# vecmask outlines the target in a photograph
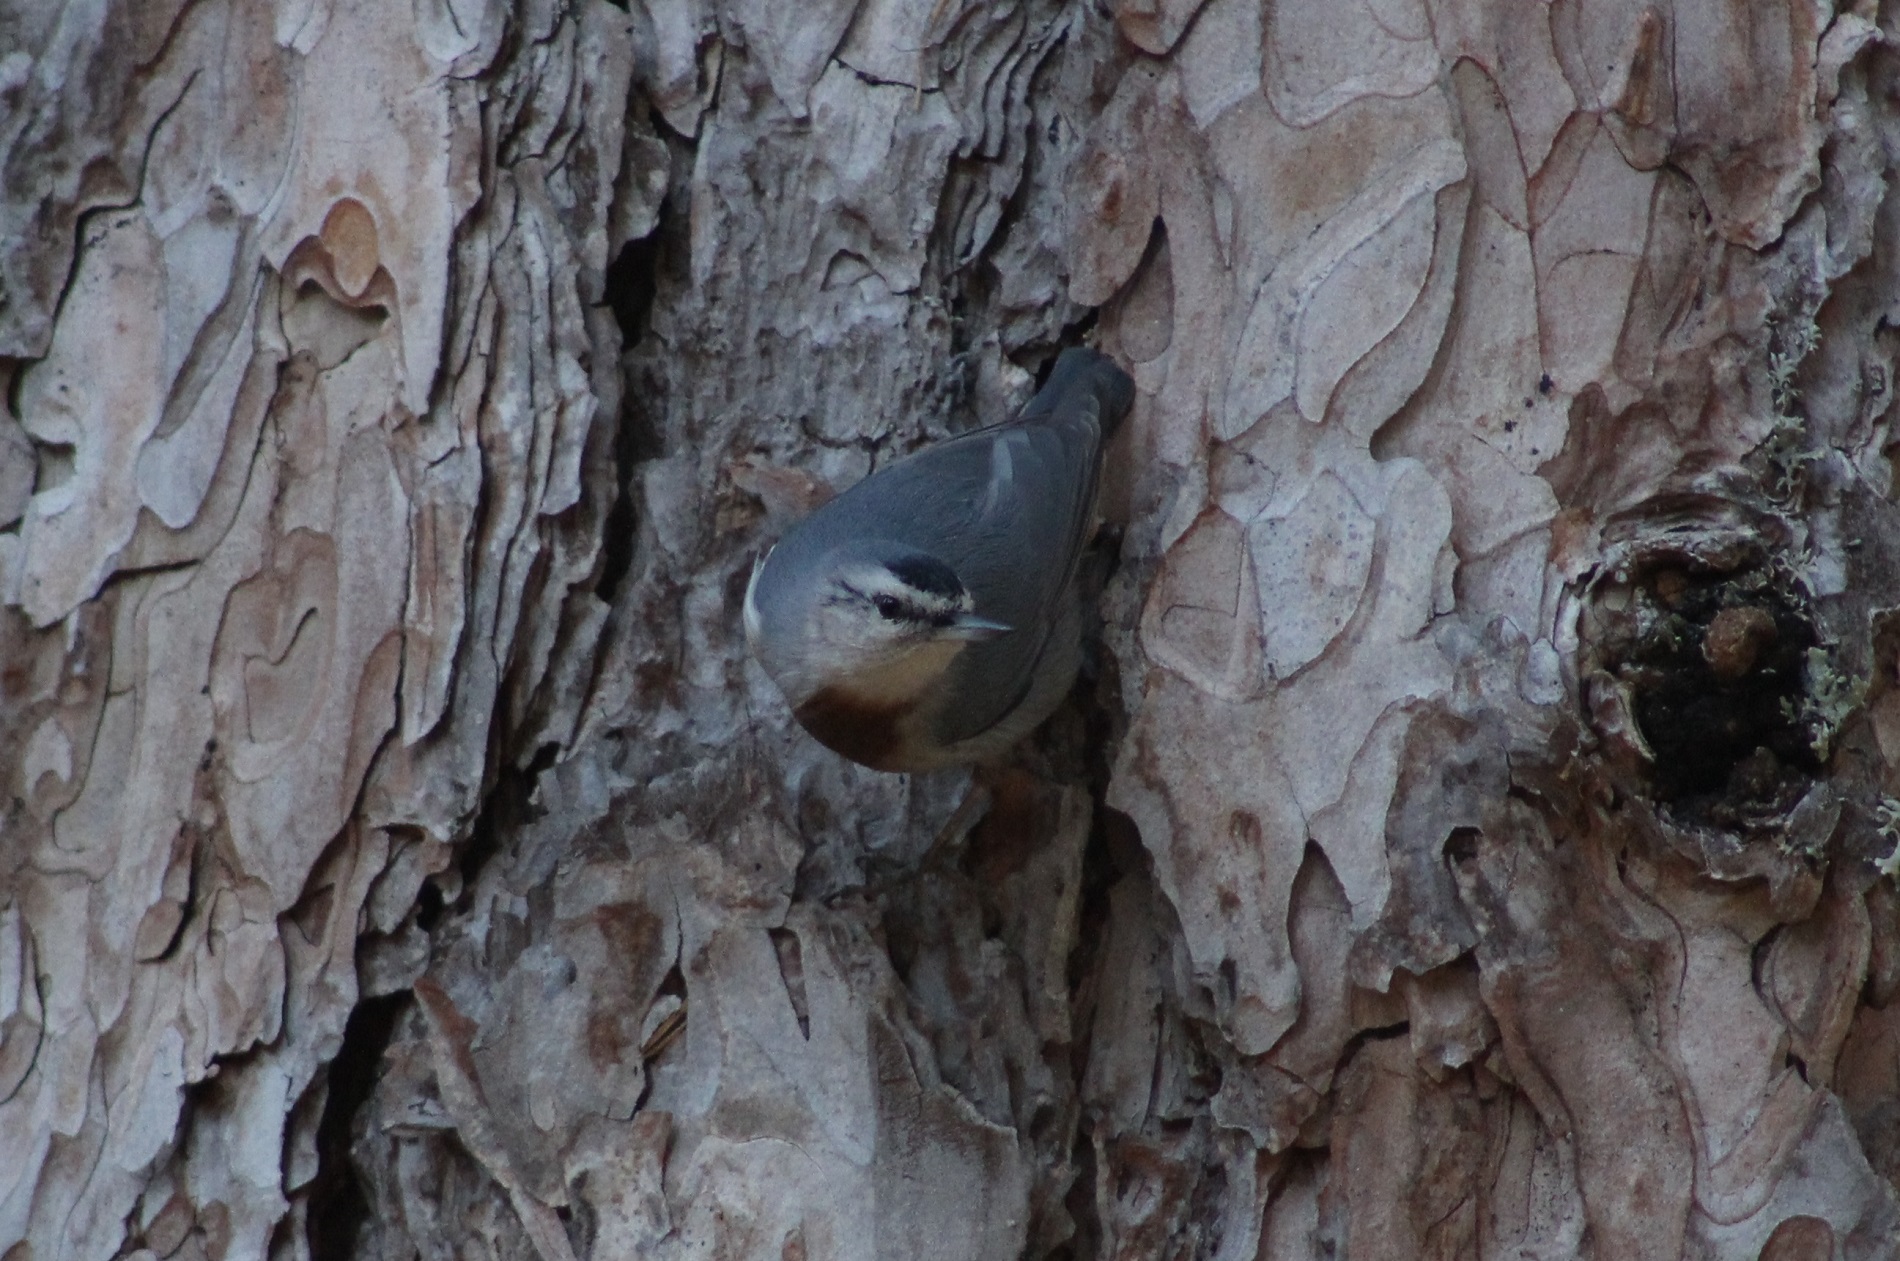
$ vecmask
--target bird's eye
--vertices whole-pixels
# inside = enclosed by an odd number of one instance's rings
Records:
[[[901,615],[902,607],[898,598],[885,594],[874,596],[873,603],[877,610],[885,619],[893,621],[899,620]]]

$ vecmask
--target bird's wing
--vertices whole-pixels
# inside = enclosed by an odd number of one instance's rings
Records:
[[[947,741],[963,740],[987,730],[1018,704],[1030,687],[1050,630],[1064,601],[1071,600],[1070,585],[1091,529],[1100,462],[1101,430],[1093,397],[1082,397],[1042,414],[969,434],[925,451],[906,462],[902,501],[917,505],[899,529],[900,540],[941,556],[975,597],[977,614],[1004,622],[1020,632],[966,647],[952,667],[958,677],[956,712],[939,716],[939,734]]]

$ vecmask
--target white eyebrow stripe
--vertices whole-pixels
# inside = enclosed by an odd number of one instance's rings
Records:
[[[980,515],[987,516],[995,508],[1000,497],[1012,488],[1014,473],[1014,459],[1009,447],[1022,436],[1015,433],[1006,433],[993,443],[991,449],[991,473]]]

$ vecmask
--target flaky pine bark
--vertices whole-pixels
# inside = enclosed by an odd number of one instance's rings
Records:
[[[0,4],[0,1258],[359,1257],[1874,1258],[1896,1251],[1900,1165],[1900,520],[1891,503],[1900,62],[1890,14],[1808,1],[1224,0],[648,0]],[[1089,340],[1132,370],[1140,401],[1110,455],[1097,648],[1070,704],[1007,769],[909,778],[855,769],[803,736],[743,648],[737,608],[753,561],[800,512],[898,452],[1008,412],[1059,346]]]

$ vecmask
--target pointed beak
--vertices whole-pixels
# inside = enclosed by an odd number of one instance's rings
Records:
[[[972,614],[962,614],[940,632],[942,637],[970,641],[986,641],[1008,633],[1015,628],[1006,624]]]

